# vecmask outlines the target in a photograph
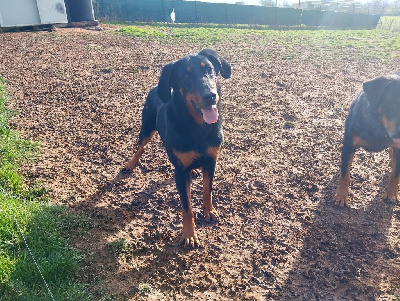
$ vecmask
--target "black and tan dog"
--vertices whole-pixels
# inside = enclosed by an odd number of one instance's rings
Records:
[[[336,203],[341,206],[348,205],[348,198],[350,178],[350,169],[354,154],[357,148],[362,147],[367,151],[378,152],[383,150],[389,147],[392,169],[386,190],[385,197],[390,200],[397,200],[400,175],[400,72],[386,76],[380,77],[368,81],[363,84],[363,89],[352,104],[347,118],[345,124],[345,129],[341,159],[341,164],[340,177],[335,198]]]
[[[142,113],[142,126],[139,134],[138,149],[134,156],[126,165],[123,172],[132,171],[144,151],[145,146],[157,131],[162,139],[170,161],[174,165],[176,186],[181,199],[183,210],[183,225],[182,242],[186,248],[194,248],[200,244],[195,230],[194,216],[192,210],[190,188],[191,170],[201,167],[203,175],[203,198],[204,216],[207,221],[218,219],[218,214],[212,203],[211,191],[216,162],[223,142],[220,91],[216,75],[221,74],[223,78],[229,78],[231,74],[231,66],[212,49],[204,49],[198,53],[184,57],[163,67],[158,85],[149,92]]]

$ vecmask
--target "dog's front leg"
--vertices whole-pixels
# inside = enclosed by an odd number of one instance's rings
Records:
[[[396,148],[390,148],[389,151],[391,162],[390,160],[391,169],[392,169],[389,177],[389,181],[388,185],[386,189],[385,198],[391,201],[394,201],[399,199],[398,194],[399,183],[400,177],[400,150]]]
[[[192,209],[190,187],[190,170],[182,170],[176,167],[175,172],[175,177],[177,189],[181,198],[183,218],[183,227],[182,231],[181,244],[183,244],[186,249],[193,249],[199,245],[199,241],[196,232],[195,228],[194,215]]]
[[[209,162],[202,167],[203,177],[203,198],[204,216],[206,221],[214,221],[218,220],[218,214],[212,203],[212,186],[215,169],[216,163],[214,159],[210,158]]]
[[[337,190],[334,197],[336,205],[343,206],[348,205],[349,192],[350,176],[350,170],[354,155],[355,152],[354,147],[350,141],[351,140],[345,138],[342,149],[341,162],[341,167],[338,186],[337,185]]]

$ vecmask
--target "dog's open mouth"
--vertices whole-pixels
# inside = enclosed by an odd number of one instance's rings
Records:
[[[195,109],[202,113],[203,119],[206,123],[211,124],[216,123],[218,120],[218,109],[216,105],[211,105],[210,107],[206,108],[200,108],[196,105],[194,101],[192,101],[192,105],[196,108]]]
[[[213,105],[209,108],[205,109],[201,109],[204,121],[209,124],[212,124],[217,122],[218,118],[218,110],[216,105]]]

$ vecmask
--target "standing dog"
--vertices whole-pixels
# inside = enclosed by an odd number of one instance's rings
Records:
[[[347,118],[345,124],[345,129],[341,159],[341,165],[340,176],[335,199],[336,203],[341,206],[348,205],[348,198],[350,178],[350,169],[353,157],[357,148],[362,147],[367,151],[378,152],[383,150],[389,147],[392,169],[386,191],[385,198],[392,200],[398,200],[398,192],[400,168],[400,72],[386,76],[379,77],[363,83],[363,89],[352,104]]]
[[[176,186],[180,196],[183,209],[183,228],[181,241],[188,250],[199,245],[199,241],[195,229],[194,216],[192,210],[190,188],[191,170],[202,167],[203,179],[203,198],[204,216],[207,221],[218,219],[218,214],[213,206],[211,193],[216,161],[220,152],[223,141],[220,90],[216,77],[220,73],[225,80],[231,76],[231,66],[212,49],[204,49],[198,53],[189,55],[164,66],[162,70],[158,85],[149,92],[142,113],[142,126],[139,134],[138,149],[132,159],[125,165],[124,172],[132,171],[144,151],[145,146],[157,131],[162,139],[169,159],[175,168],[175,176]]]

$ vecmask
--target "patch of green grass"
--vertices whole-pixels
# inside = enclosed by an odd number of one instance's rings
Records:
[[[171,38],[180,40],[184,40],[185,42],[194,43],[209,44],[221,42],[233,39],[234,37],[239,38],[245,31],[240,29],[232,28],[227,28],[205,27],[171,27],[169,29]]]
[[[126,34],[130,34],[130,32],[143,32],[165,42],[184,42],[194,44],[199,44],[199,47],[212,47],[221,43],[229,42],[236,44],[251,42],[257,42],[258,48],[256,52],[270,56],[279,55],[288,60],[292,60],[298,57],[300,50],[305,49],[312,55],[334,60],[362,60],[395,58],[400,57],[400,38],[399,33],[383,30],[312,30],[308,29],[298,30],[284,30],[256,29],[241,27],[216,27],[211,25],[203,26],[168,26],[157,24],[153,26],[147,24],[143,26],[139,24],[132,26],[122,25],[120,32]]]
[[[20,164],[25,160],[34,158],[38,150],[38,145],[20,138],[17,133],[9,128],[8,121],[11,114],[6,105],[3,86],[0,79],[0,299],[5,301],[46,300],[51,300],[50,295],[42,278],[42,274],[56,300],[90,300],[90,296],[85,285],[75,281],[82,255],[78,251],[69,246],[66,237],[70,230],[84,226],[85,219],[69,212],[65,207],[50,204],[46,190],[40,187],[28,188],[18,170]],[[40,269],[38,269],[31,255],[34,257]]]
[[[133,249],[133,247],[127,242],[123,239],[119,239],[111,242],[106,245],[107,249],[109,250],[116,255],[131,253]]]
[[[152,297],[156,297],[158,292],[157,291],[153,289],[151,285],[147,283],[141,283],[136,287],[132,287],[130,291],[130,294],[135,296],[142,297],[148,297],[151,295],[155,295]]]
[[[191,43],[196,43],[207,44],[225,41],[230,39],[240,34],[240,29],[236,28],[219,27],[211,26],[165,26],[156,23],[152,25],[147,24],[145,25],[136,24],[138,25],[122,25],[121,29],[117,32],[137,37],[150,37],[159,38],[163,40],[175,40]]]
[[[287,121],[284,126],[284,127],[289,129],[290,128],[295,128],[295,123],[292,121]]]
[[[165,33],[154,28],[149,27],[125,26],[126,27],[122,27],[119,31],[120,33],[125,34],[136,37],[166,37]]]

